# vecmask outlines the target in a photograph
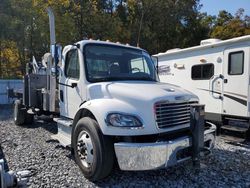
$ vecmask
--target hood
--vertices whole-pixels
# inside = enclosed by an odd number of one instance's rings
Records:
[[[171,84],[162,83],[158,82],[144,81],[118,81],[114,82],[102,82],[96,83],[89,85],[87,90],[88,96],[90,100],[105,98],[112,98],[128,102],[133,103],[134,100],[138,101],[147,102],[152,101],[150,102],[155,102],[164,100],[173,101],[189,101],[190,99],[198,101],[198,99],[195,95],[190,92],[179,87]]]

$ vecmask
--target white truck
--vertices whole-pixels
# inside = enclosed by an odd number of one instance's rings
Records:
[[[149,170],[168,167],[192,158],[197,162],[200,152],[207,153],[213,148],[215,140],[215,125],[203,121],[204,106],[198,104],[198,98],[193,94],[179,87],[168,84],[160,83],[152,59],[146,51],[139,48],[106,41],[83,40],[71,45],[65,46],[60,56],[60,48],[55,43],[55,37],[53,33],[53,13],[49,10],[50,15],[52,52],[45,55],[41,65],[33,61],[30,72],[24,76],[24,93],[19,95],[20,99],[15,101],[14,119],[17,126],[32,122],[34,115],[45,114],[49,115],[53,114],[58,125],[58,134],[52,137],[59,140],[62,145],[72,147],[76,162],[82,171],[85,177],[93,181],[101,179],[109,175],[116,160],[121,170]],[[190,108],[194,111],[190,114]]]
[[[154,55],[154,57],[158,57],[159,75],[161,82],[164,82],[174,84],[191,91],[199,97],[201,103],[206,105],[205,118],[210,121],[218,122],[219,124],[223,124],[223,128],[245,132],[249,131],[250,109],[250,89],[249,85],[250,81],[250,71],[249,67],[250,63],[250,35],[227,40],[209,39],[201,41],[201,45],[183,49],[176,49],[168,50],[167,52]]]

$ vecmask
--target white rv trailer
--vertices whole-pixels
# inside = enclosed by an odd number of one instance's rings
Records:
[[[169,50],[164,53],[160,53],[153,56],[158,58],[158,65],[160,81],[177,85],[193,92],[200,98],[200,102],[206,105],[206,119],[213,121],[222,123],[227,127],[230,123],[235,125],[235,121],[243,121],[247,123],[237,123],[236,127],[231,125],[228,128],[240,130],[247,130],[249,127],[250,111],[250,91],[250,72],[249,68],[250,62],[250,35],[226,40],[212,39],[202,40],[199,46],[182,49],[175,49]]]

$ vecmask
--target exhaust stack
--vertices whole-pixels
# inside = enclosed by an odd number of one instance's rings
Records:
[[[47,9],[48,16],[49,14],[49,18],[50,34],[50,45],[52,46],[56,44],[55,28],[55,20],[53,11],[49,6]]]

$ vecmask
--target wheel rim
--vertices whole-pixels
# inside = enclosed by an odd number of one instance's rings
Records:
[[[78,137],[77,144],[77,153],[84,167],[88,168],[92,165],[93,161],[93,144],[90,135],[85,131],[80,132],[80,133]]]

